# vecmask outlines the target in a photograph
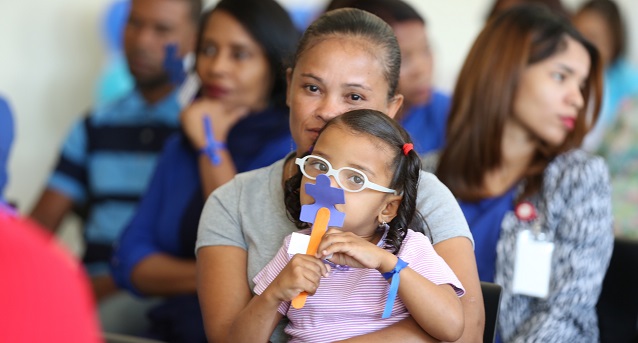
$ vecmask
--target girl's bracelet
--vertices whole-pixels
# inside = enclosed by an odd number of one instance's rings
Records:
[[[391,271],[381,274],[387,280],[391,278],[392,279],[388,296],[383,313],[382,318],[389,318],[392,312],[393,307],[396,296],[398,291],[400,281],[400,277],[399,272],[409,265],[408,263],[397,257],[398,258],[397,263]]]

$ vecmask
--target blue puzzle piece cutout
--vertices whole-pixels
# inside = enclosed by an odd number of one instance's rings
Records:
[[[207,146],[203,148],[200,151],[206,154],[209,158],[212,164],[216,166],[221,163],[221,157],[218,153],[219,150],[225,148],[225,144],[222,143],[216,140],[215,139],[210,117],[206,115],[203,118],[203,123],[205,130]]]
[[[163,66],[168,75],[171,82],[176,85],[180,85],[186,77],[186,73],[184,70],[184,65],[182,60],[179,56],[178,46],[174,43],[166,45],[165,50],[165,55],[163,63]]]
[[[318,210],[324,207],[329,209],[330,215],[328,226],[337,227],[342,227],[345,219],[345,214],[337,210],[334,205],[339,204],[345,204],[344,191],[339,188],[331,187],[329,177],[324,175],[317,176],[315,184],[310,183],[306,183],[305,186],[306,193],[315,199],[315,203],[307,205],[303,205],[301,210],[300,219],[302,222],[314,223],[315,217]]]

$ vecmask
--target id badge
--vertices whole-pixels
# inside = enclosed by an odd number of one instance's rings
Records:
[[[554,243],[545,239],[542,234],[537,237],[529,230],[524,230],[518,233],[516,244],[516,254],[514,267],[513,290],[513,294],[519,294],[541,298],[546,298],[549,292],[549,286],[550,280],[552,255],[554,248]]]

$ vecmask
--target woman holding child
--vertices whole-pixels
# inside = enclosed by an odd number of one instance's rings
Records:
[[[268,167],[240,175],[217,190],[209,197],[201,217],[197,243],[198,291],[208,338],[212,341],[227,341],[234,321],[253,298],[254,276],[274,257],[286,236],[297,229],[287,217],[284,201],[284,182],[299,171],[294,159],[306,154],[324,126],[329,120],[350,110],[365,108],[375,109],[394,117],[402,103],[402,96],[396,93],[401,62],[398,44],[391,28],[377,17],[359,10],[343,9],[324,14],[307,29],[300,43],[291,68],[287,72],[288,85],[287,102],[290,108],[290,130],[297,147],[296,152]],[[455,200],[446,188],[431,174],[421,173],[418,190],[417,209],[423,216],[435,250],[451,268],[465,288],[465,294],[461,299],[464,317],[462,341],[477,341],[481,340],[484,321],[483,306],[473,253],[471,235]],[[389,327],[363,336],[353,337],[348,341],[382,342],[437,341],[420,328],[413,318],[409,317]],[[277,311],[269,307],[257,307],[255,314],[276,320]],[[286,341],[282,321],[270,339],[274,342]]]

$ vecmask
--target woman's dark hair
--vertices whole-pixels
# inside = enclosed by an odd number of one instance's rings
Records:
[[[566,19],[570,19],[570,14],[562,4],[561,0],[494,0],[492,7],[488,14],[488,20],[494,18],[499,14],[504,11],[516,6],[525,5],[541,5],[546,7],[550,10],[556,14],[561,16]]]
[[[329,9],[331,10],[339,8],[356,8],[376,15],[391,26],[401,23],[413,21],[417,21],[424,25],[426,24],[424,18],[412,7],[403,1],[399,0],[347,0],[345,1],[340,1],[335,4],[330,4]]]
[[[584,105],[578,113],[573,131],[569,132],[563,144],[553,148],[538,139],[536,153],[524,177],[525,188],[520,197],[524,198],[538,191],[542,183],[543,172],[548,163],[558,154],[580,146],[585,135],[596,120],[599,112],[602,90],[602,64],[596,48],[580,35],[569,21],[539,5],[520,5],[504,12],[488,22],[474,43],[461,69],[453,96],[447,130],[448,144],[442,152],[436,174],[450,189],[457,198],[466,201],[475,201],[482,198],[484,174],[500,165],[502,161],[502,141],[505,124],[514,112],[514,103],[521,77],[528,66],[542,61],[567,48],[567,38],[573,39],[587,51],[591,62],[587,78],[582,89]]]
[[[591,0],[582,5],[576,15],[586,12],[595,12],[603,18],[611,33],[612,37],[612,53],[611,60],[607,62],[611,65],[620,57],[625,53],[626,47],[626,33],[624,23],[619,9],[616,3],[610,0]]]
[[[300,35],[288,14],[275,0],[220,0],[214,8],[202,14],[197,38],[198,48],[202,46],[202,41],[207,22],[215,11],[223,11],[229,14],[240,23],[243,27],[263,49],[269,62],[269,68],[272,74],[273,78],[270,100],[273,105],[285,106],[286,85],[285,64],[294,53]]]
[[[347,4],[352,1],[350,0],[331,0],[326,6],[323,13],[328,12],[337,9],[351,7]]]
[[[395,98],[401,63],[400,48],[391,27],[381,19],[365,11],[349,8],[345,8],[328,12],[322,15],[309,26],[302,37],[292,63],[292,69],[305,52],[324,40],[335,37],[354,38],[363,40],[370,44],[369,51],[380,60],[384,70],[384,75],[389,86],[388,99]]]
[[[420,158],[414,149],[405,154],[403,152],[403,146],[407,143],[412,143],[410,136],[398,123],[383,113],[378,111],[366,109],[360,109],[347,112],[330,120],[323,128],[319,135],[332,126],[338,126],[356,135],[367,135],[377,138],[386,143],[389,148],[394,155],[392,162],[388,167],[394,172],[389,188],[395,189],[402,197],[401,203],[398,208],[396,217],[388,223],[390,228],[385,240],[386,247],[396,254],[399,250],[408,228],[418,232],[424,233],[424,221],[417,209],[417,194],[421,164]],[[298,228],[306,228],[309,224],[299,221],[301,209],[299,192],[301,185],[302,174],[300,170],[285,183],[285,201],[289,217]]]
[[[190,8],[190,17],[192,21],[196,26],[202,13],[202,11],[203,5],[202,0],[188,0],[188,1]]]

